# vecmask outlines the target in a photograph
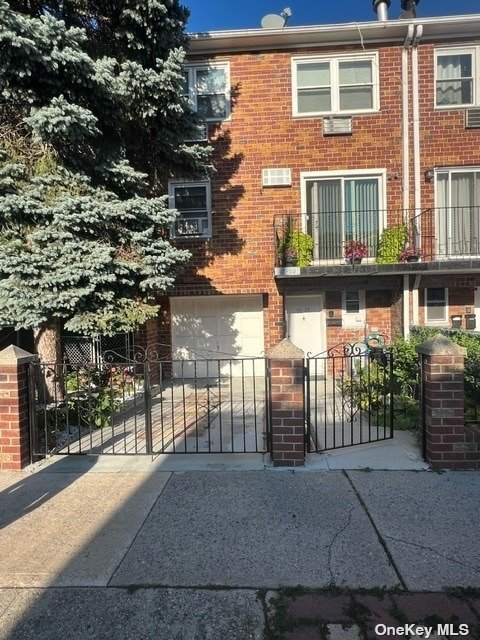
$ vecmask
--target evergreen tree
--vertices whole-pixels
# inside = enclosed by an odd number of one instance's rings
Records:
[[[186,11],[174,0],[120,0],[115,3],[97,3],[112,10],[109,16],[95,12],[94,2],[57,3],[64,12],[69,7],[70,24],[84,24],[88,30],[65,24],[58,6],[26,0],[15,10],[0,0],[0,305],[0,323],[36,329],[40,354],[45,359],[58,358],[55,348],[58,325],[89,335],[130,330],[158,312],[154,294],[167,289],[190,254],[171,245],[167,234],[176,212],[169,209],[165,191],[168,176],[202,177],[208,170],[209,148],[183,143],[199,126],[182,93]]]

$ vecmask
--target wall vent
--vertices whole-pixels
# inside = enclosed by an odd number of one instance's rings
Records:
[[[262,187],[291,186],[292,182],[291,173],[291,168],[266,168],[262,170]]]
[[[465,128],[480,128],[480,109],[466,109],[465,114]]]
[[[324,118],[323,123],[324,128],[323,132],[325,136],[330,135],[345,135],[352,134],[353,130],[353,123],[351,117],[339,117],[333,116]]]

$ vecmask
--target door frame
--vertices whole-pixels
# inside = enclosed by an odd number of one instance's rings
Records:
[[[287,298],[291,299],[294,298],[317,298],[320,302],[320,335],[324,350],[320,353],[326,352],[328,348],[327,345],[326,324],[325,305],[325,291],[322,290],[316,293],[308,293],[304,294],[296,293],[291,294],[289,293],[284,293],[283,296],[284,318],[285,322],[285,337],[287,337],[289,333],[287,307]],[[307,357],[307,353],[304,354],[305,360]]]

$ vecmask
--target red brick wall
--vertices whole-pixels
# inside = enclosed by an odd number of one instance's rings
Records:
[[[323,137],[321,117],[292,118],[291,55],[325,54],[358,51],[359,47],[315,48],[211,56],[211,60],[229,60],[232,95],[232,121],[210,127],[216,171],[212,178],[212,240],[178,243],[192,251],[193,257],[172,295],[237,294],[266,294],[269,300],[265,308],[265,351],[283,338],[283,283],[276,283],[273,276],[274,256],[273,217],[278,214],[299,214],[301,206],[300,172],[306,171],[344,170],[384,168],[387,172],[387,207],[390,211],[388,224],[398,224],[402,200],[402,129],[401,44],[366,48],[379,51],[380,83],[380,113],[353,116],[353,135]],[[436,166],[480,164],[479,130],[465,130],[463,109],[434,111],[434,43],[421,43],[419,51],[422,207],[433,206],[434,183],[423,180],[424,171]],[[387,299],[382,293],[370,305],[367,321],[393,337],[402,331],[402,301],[397,284]],[[262,167],[291,167],[292,187],[261,188]],[[455,302],[451,312],[465,314],[472,301],[465,292]],[[329,341],[355,339],[359,332],[329,331]],[[413,159],[412,132],[410,126],[410,203],[413,207]],[[160,333],[164,342],[169,342],[168,309]],[[305,284],[298,280],[296,285],[300,292]],[[328,290],[328,286],[318,284],[317,290]],[[384,279],[383,289],[389,287]]]

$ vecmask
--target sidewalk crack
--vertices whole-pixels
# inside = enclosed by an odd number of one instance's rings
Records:
[[[397,538],[393,536],[385,535],[385,538],[390,540],[399,542],[424,550],[434,553],[440,557],[444,559],[464,567],[471,569],[476,573],[480,573],[480,568],[475,567],[470,564],[465,563],[453,557],[440,552],[433,548],[426,545],[422,545],[411,541],[405,540],[401,538]]]
[[[334,585],[334,576],[332,568],[333,552],[333,548],[336,542],[341,535],[347,530],[350,525],[353,512],[357,505],[355,504],[351,506],[348,514],[346,522],[334,535],[328,547],[328,570],[330,574],[330,585]]]

